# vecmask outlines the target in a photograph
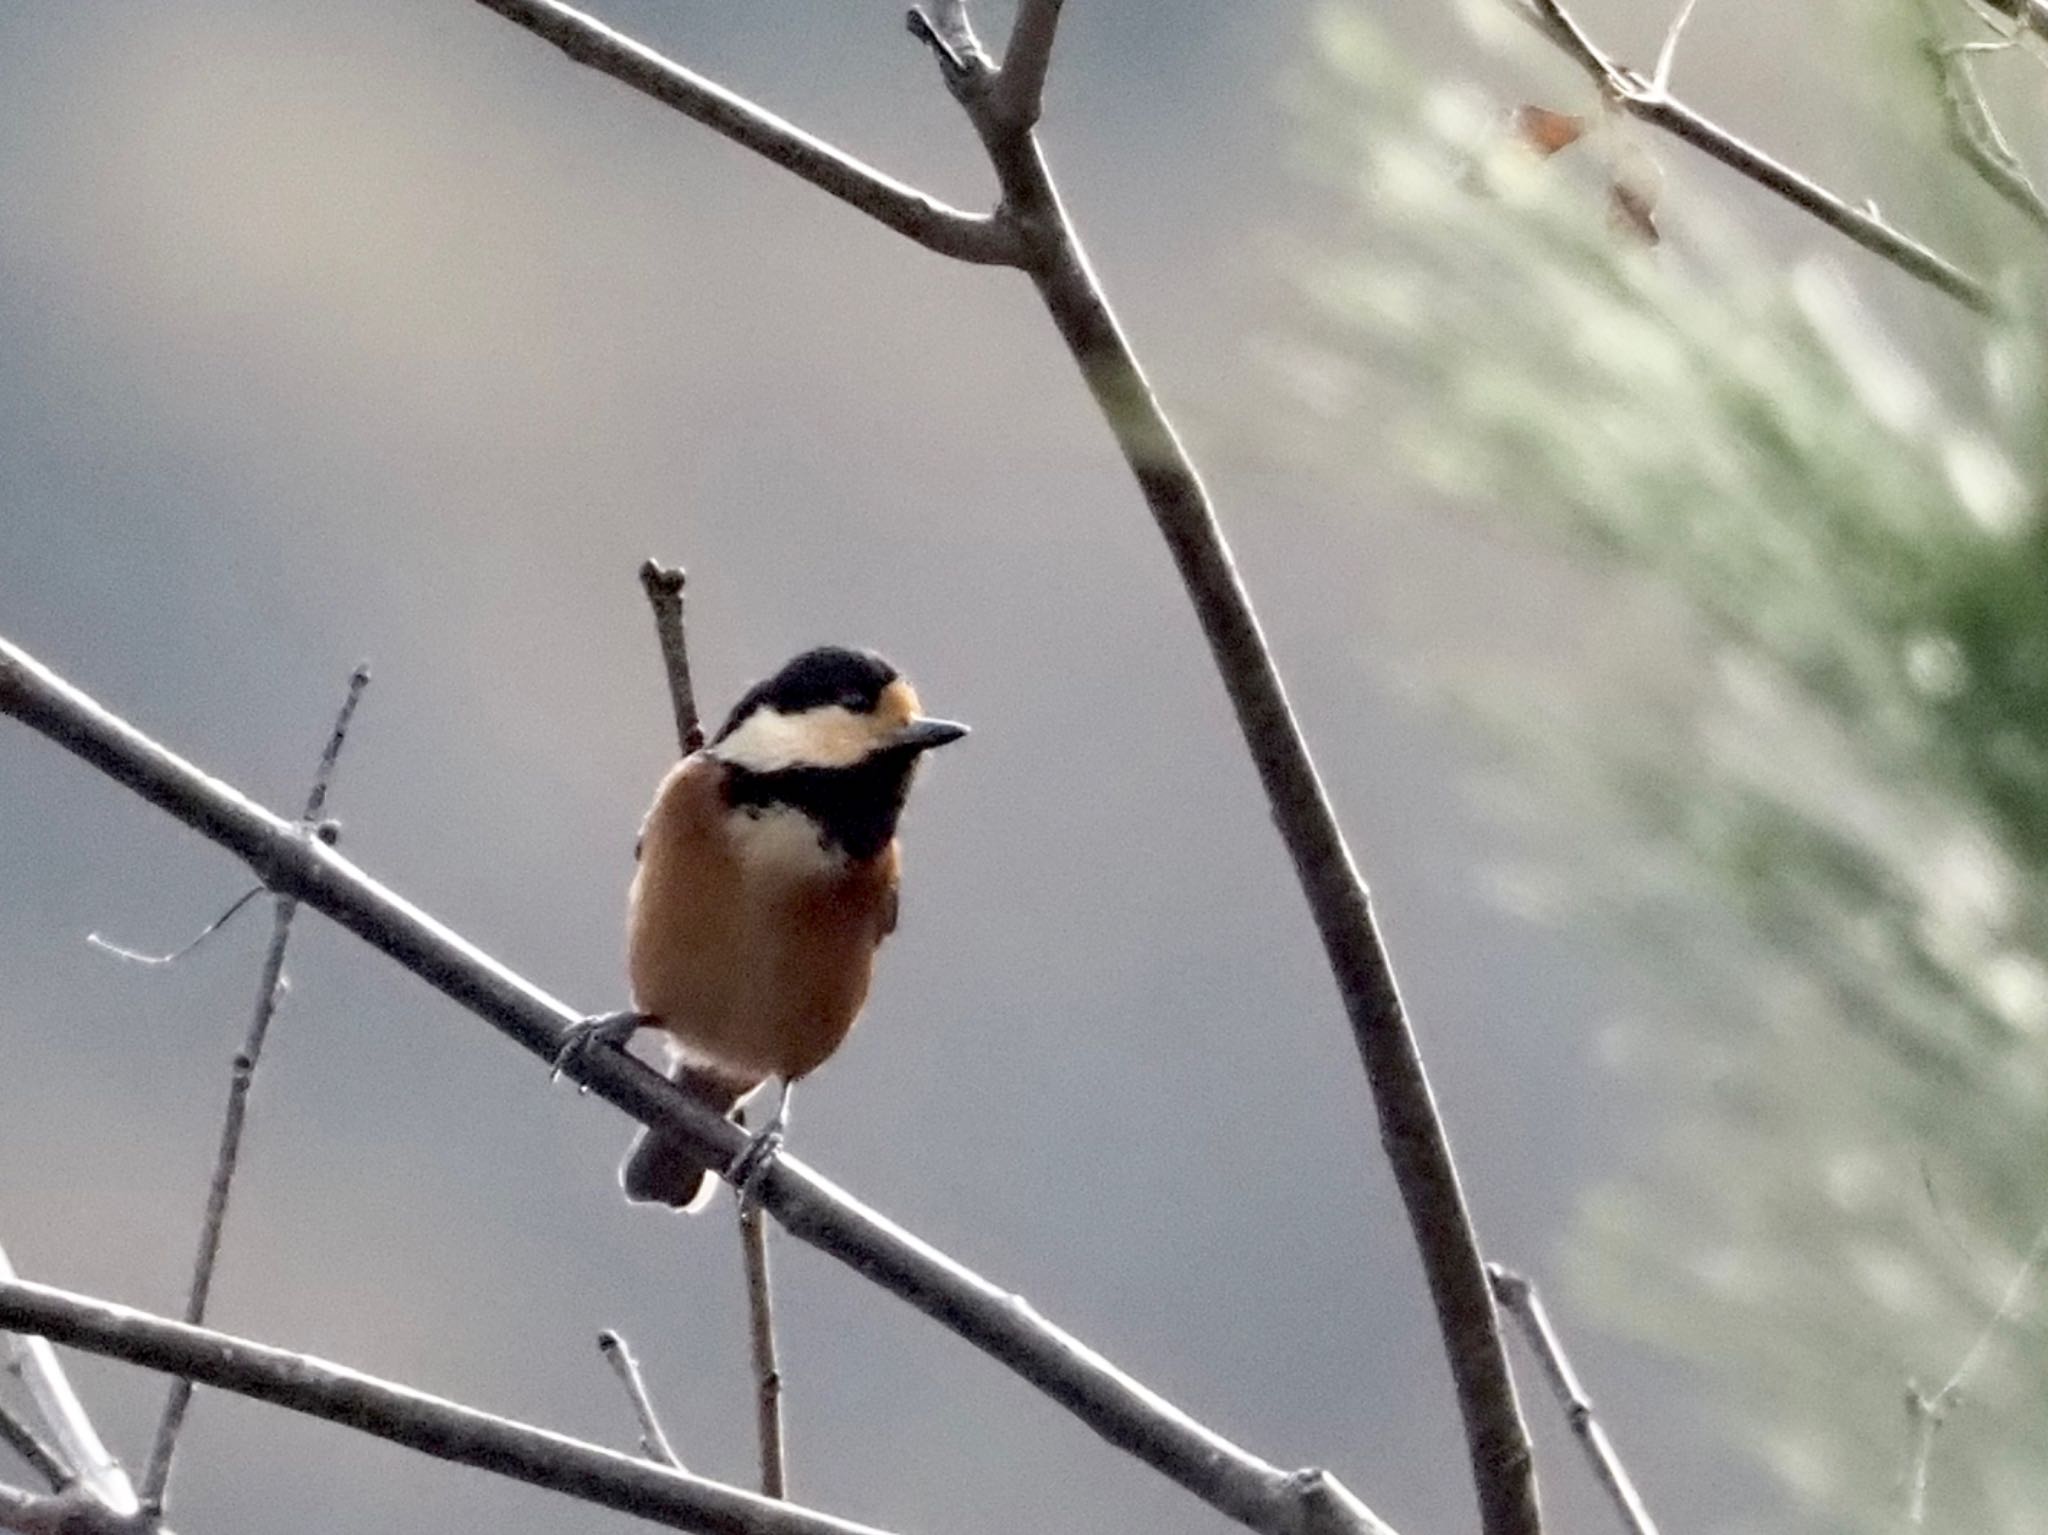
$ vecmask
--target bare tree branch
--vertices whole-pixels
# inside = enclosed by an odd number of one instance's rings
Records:
[[[183,1319],[194,1326],[204,1321],[246,1122],[247,1104],[271,1022],[288,986],[284,966],[297,900],[280,894],[275,901],[273,931],[261,970],[253,1013],[243,1044],[231,1063],[230,1087]],[[194,1388],[188,1379],[173,1379],[155,1434],[140,1493],[144,1512],[154,1518],[163,1511],[176,1448]],[[371,677],[367,665],[359,665],[351,675],[343,701],[315,771],[300,821],[301,830],[310,837],[318,826],[350,722]]]
[[[1657,1535],[1657,1529],[1625,1467],[1594,1412],[1593,1404],[1582,1386],[1531,1280],[1499,1264],[1488,1264],[1488,1273],[1496,1298],[1520,1325],[1529,1348],[1539,1361],[1573,1433],[1631,1535]]]
[[[644,1456],[661,1462],[680,1472],[687,1469],[668,1439],[660,1423],[636,1360],[624,1338],[613,1329],[600,1332],[597,1342],[600,1353],[612,1368],[626,1391],[640,1429],[640,1446]]]
[[[775,1500],[365,1375],[328,1361],[34,1283],[14,1280],[0,1283],[0,1326],[31,1330],[82,1350],[183,1377],[296,1412],[327,1419],[444,1460],[489,1471],[679,1529],[747,1535],[882,1535],[872,1528]]]
[[[650,557],[640,568],[639,577],[652,611],[665,668],[680,749],[685,756],[701,748],[705,738],[695,700],[688,658],[684,617],[685,570],[681,567],[664,567]]]
[[[2048,0],[1980,0],[1983,5],[2022,22],[2038,35],[2048,39]]]
[[[748,1297],[750,1350],[756,1390],[756,1417],[761,1493],[776,1498],[787,1496],[787,1460],[782,1405],[783,1384],[776,1338],[766,1228],[758,1204],[743,1197],[737,1201],[739,1234],[743,1253]]]
[[[1110,1442],[1166,1475],[1229,1517],[1270,1535],[1388,1535],[1389,1528],[1333,1478],[1318,1470],[1286,1473],[1221,1437],[1005,1292],[854,1199],[786,1152],[767,1165],[753,1187],[757,1199],[787,1230],[898,1296],[1041,1390]],[[153,742],[9,642],[0,638],[0,713],[12,716],[248,863],[268,885],[325,914],[552,1067],[584,1015],[547,994],[360,870],[350,859]],[[685,1138],[708,1163],[726,1172],[749,1144],[744,1131],[623,1051],[583,1051],[569,1074],[642,1123]]]
[[[56,1450],[24,1419],[5,1407],[0,1407],[0,1443],[4,1443],[54,1491],[61,1491],[74,1480],[73,1474]]]
[[[945,78],[986,147],[1002,190],[1001,206],[1025,235],[1027,272],[1111,429],[1171,554],[1231,702],[1273,816],[1314,918],[1368,1078],[1387,1154],[1421,1255],[1459,1403],[1485,1535],[1535,1535],[1541,1527],[1534,1464],[1471,1220],[1450,1148],[1364,883],[1342,833],[1205,487],[1127,341],[1062,204],[1036,137],[991,110],[985,56],[959,48],[967,70]]]
[[[1769,156],[1697,112],[1637,72],[1617,63],[1595,45],[1560,0],[1504,0],[1505,4],[1547,36],[1592,77],[1607,98],[1630,115],[1670,133],[1793,204],[1862,247],[1980,313],[1993,313],[1997,305],[1985,283],[1867,209],[1857,207],[1803,174]]]
[[[1945,127],[1951,146],[1990,189],[2040,229],[2048,231],[2048,204],[1998,126],[1976,78],[1967,52],[1946,44],[1940,34],[1930,3],[1920,0],[1927,33],[1921,46],[1938,85]]]
[[[782,1382],[778,1361],[766,1229],[758,1208],[744,1198],[737,1201],[739,1234],[749,1312],[749,1335],[756,1390],[756,1415],[761,1491],[766,1497],[785,1497],[787,1485],[786,1454],[781,1404]],[[641,567],[640,580],[652,609],[668,682],[680,748],[685,756],[701,748],[705,738],[694,697],[689,665],[683,599],[686,577],[682,567],[664,567],[650,557]]]
[[[6,1339],[14,1365],[49,1432],[57,1439],[57,1451],[70,1468],[75,1482],[69,1491],[92,1501],[117,1517],[128,1518],[139,1514],[141,1506],[126,1472],[105,1447],[47,1338],[20,1334]],[[0,1247],[0,1284],[17,1278],[4,1249]],[[13,1332],[1,1325],[0,1332]]]
[[[1907,1523],[1916,1528],[1923,1525],[1935,1438],[1962,1397],[1964,1388],[1978,1370],[2001,1329],[2017,1315],[2048,1254],[2048,1223],[2044,1223],[2037,1231],[2019,1267],[2012,1276],[1999,1302],[1942,1386],[1932,1393],[1923,1393],[1917,1384],[1909,1381],[1905,1395],[1909,1429],[1908,1465],[1905,1479]]]
[[[661,102],[777,164],[937,254],[980,264],[1015,264],[1017,240],[999,216],[973,214],[954,208],[890,177],[738,95],[556,0],[479,0],[490,9],[561,49],[566,55]]]
[[[1007,123],[1013,132],[1026,132],[1036,125],[1042,113],[1042,94],[1063,0],[1020,0],[989,110]]]

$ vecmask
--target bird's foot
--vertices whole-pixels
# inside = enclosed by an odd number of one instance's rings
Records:
[[[647,1014],[629,1010],[609,1013],[586,1018],[571,1026],[563,1044],[554,1059],[550,1081],[556,1081],[568,1070],[579,1065],[592,1048],[602,1045],[622,1048],[640,1028],[653,1025],[655,1020]],[[587,1093],[589,1089],[586,1083],[580,1090]]]
[[[785,1136],[781,1129],[772,1126],[752,1136],[729,1169],[728,1177],[743,1207],[758,1203],[760,1181],[784,1148]]]

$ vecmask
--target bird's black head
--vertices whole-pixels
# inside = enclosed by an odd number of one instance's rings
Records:
[[[734,708],[707,751],[727,766],[727,797],[734,807],[758,821],[777,811],[803,813],[813,824],[826,852],[861,859],[875,856],[892,840],[921,753],[966,735],[966,726],[922,716],[915,692],[891,664],[873,652],[822,646],[797,656],[771,677],[749,689]]]

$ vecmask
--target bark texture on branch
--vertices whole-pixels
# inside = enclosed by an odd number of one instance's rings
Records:
[[[709,1535],[885,1535],[874,1528],[782,1502],[371,1377],[331,1362],[27,1281],[0,1281],[0,1327],[33,1333],[81,1350],[124,1361],[338,1423],[447,1461],[483,1469],[664,1524]]]

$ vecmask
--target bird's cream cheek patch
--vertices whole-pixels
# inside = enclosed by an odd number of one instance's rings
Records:
[[[713,748],[713,756],[753,772],[775,772],[794,767],[850,767],[868,754],[876,743],[873,722],[836,705],[789,715],[764,706],[751,713],[731,735]]]

